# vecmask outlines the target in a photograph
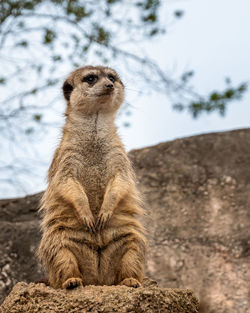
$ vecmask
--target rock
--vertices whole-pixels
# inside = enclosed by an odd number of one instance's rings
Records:
[[[205,313],[225,313],[234,312],[243,313],[250,312],[249,282],[250,278],[250,129],[229,132],[208,134],[181,139],[138,150],[132,151],[130,155],[136,169],[137,177],[148,204],[146,208],[145,226],[148,231],[149,249],[147,275],[157,280],[161,286],[172,288],[188,288],[193,290],[198,297]]]
[[[250,313],[249,284],[250,276],[250,134],[250,129],[229,132],[208,134],[181,139],[129,152],[134,165],[140,188],[145,195],[147,215],[143,221],[148,231],[149,244],[147,266],[147,275],[157,280],[162,287],[173,288],[187,288],[193,290],[200,300],[204,313]],[[31,282],[44,276],[37,262],[34,252],[39,241],[39,219],[37,214],[38,202],[41,194],[20,199],[0,200],[0,295],[3,300],[17,281]]]
[[[35,281],[41,278],[44,274],[41,267],[36,259],[35,254],[40,237],[39,228],[39,221],[37,211],[41,194],[18,199],[14,199],[0,200],[0,257],[0,304],[4,298],[10,291],[14,284],[15,284],[19,281],[26,281],[28,282]]]
[[[19,282],[15,286],[0,308],[0,313],[12,313],[35,312],[43,313],[76,312],[108,312],[134,312],[141,313],[145,312],[164,313],[172,312],[179,313],[198,313],[198,302],[191,291],[185,290],[160,288],[154,285],[135,289],[122,286],[93,286],[79,287],[70,291],[61,290],[61,289],[56,290],[43,284],[39,284]]]

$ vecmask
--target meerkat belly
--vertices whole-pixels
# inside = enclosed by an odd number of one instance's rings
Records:
[[[105,191],[105,188],[108,182],[108,176],[105,172],[98,169],[89,167],[86,172],[86,180],[85,178],[83,183],[83,184],[89,201],[90,208],[92,212],[95,216],[99,214],[98,213],[100,209],[102,204]],[[87,184],[85,182],[86,182],[87,180]]]
[[[112,172],[107,163],[107,148],[104,142],[99,139],[93,139],[85,145],[85,152],[82,156],[82,167],[79,175],[81,183],[85,190],[88,197],[90,208],[93,214],[97,215],[100,209],[102,204],[105,191],[108,183],[111,176]]]

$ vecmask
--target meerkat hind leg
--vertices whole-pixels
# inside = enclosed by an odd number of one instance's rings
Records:
[[[54,259],[53,265],[54,265],[51,269],[52,273],[51,278],[56,281],[51,283],[52,287],[54,285],[59,286],[64,289],[72,289],[77,287],[83,284],[77,261],[74,255],[71,251],[66,248],[61,248],[57,253]]]
[[[144,266],[144,246],[140,246],[140,242],[136,241],[133,242],[130,242],[125,249],[127,249],[127,251],[123,256],[121,261],[120,268],[118,276],[118,284],[136,288],[141,286],[140,280],[141,282],[143,278]]]

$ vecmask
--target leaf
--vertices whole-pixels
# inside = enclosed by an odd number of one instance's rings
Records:
[[[153,36],[159,33],[159,29],[157,28],[153,28],[155,29],[152,29],[149,35],[152,36]]]
[[[55,32],[47,28],[46,27],[43,41],[44,44],[51,44],[54,40],[57,37]]]
[[[28,127],[25,131],[26,134],[29,135],[34,132],[34,128],[30,127],[29,129]]]
[[[156,14],[152,13],[151,12],[148,16],[144,17],[143,16],[143,21],[146,22],[152,22],[152,23],[156,22],[157,19]]]
[[[147,0],[144,6],[145,10],[151,10],[149,9],[157,10],[155,9],[159,6],[160,2],[159,0]]]
[[[95,38],[96,42],[97,42],[106,46],[108,46],[110,39],[110,33],[104,29],[105,28],[99,26],[95,26],[96,30],[96,34]]]
[[[20,21],[17,25],[18,28],[24,28],[25,27],[25,23],[22,21]]]
[[[210,96],[210,100],[213,101],[215,101],[220,100],[220,96],[217,92],[213,92]]]
[[[227,105],[231,102],[235,100],[240,100],[243,96],[243,95],[246,91],[248,86],[247,83],[241,83],[238,88],[237,86],[236,88],[231,87],[221,92],[219,91],[214,91],[207,96],[207,99],[204,99],[196,101],[192,101],[188,106],[188,107],[192,114],[194,118],[196,118],[203,112],[205,112],[210,113],[214,111],[218,111],[220,115],[224,116],[226,111]]]
[[[47,79],[46,81],[47,85],[51,87],[52,86],[56,85],[58,83],[58,79]]]
[[[63,58],[59,55],[54,55],[53,57],[52,55],[52,60],[56,62],[63,60],[61,59]]]
[[[76,22],[78,22],[82,20],[83,18],[88,17],[93,13],[90,11],[87,12],[82,4],[79,4],[78,1],[68,1],[67,4],[66,12],[69,16],[70,14],[74,15]]]
[[[238,91],[242,93],[246,91],[247,91],[248,87],[248,84],[247,83],[243,83],[239,86]]]
[[[40,114],[34,114],[33,117],[34,120],[38,122],[40,122],[42,118],[42,115]]]
[[[180,103],[177,103],[173,105],[173,109],[177,111],[183,111],[184,109],[184,105]]]
[[[28,42],[24,40],[22,41],[17,43],[16,46],[27,47],[28,46]]]
[[[181,77],[181,80],[186,83],[191,78],[194,76],[194,71],[188,71],[184,73],[183,73]]]
[[[131,126],[132,125],[128,122],[124,122],[123,125],[123,126],[127,128]]]
[[[120,0],[107,0],[107,4],[112,4],[118,2],[120,2]]]
[[[182,10],[176,10],[174,13],[174,14],[176,18],[180,18],[183,17],[184,13],[184,11]]]
[[[235,95],[235,91],[232,89],[228,89],[225,93],[225,97],[229,99],[230,99]]]
[[[6,83],[6,79],[4,77],[0,77],[0,84],[5,84]]]
[[[37,2],[38,1],[24,1],[22,4],[24,9],[31,10],[33,10],[34,6],[36,6]]]
[[[84,46],[83,47],[83,51],[86,52],[87,52],[90,46],[91,45],[86,45]]]

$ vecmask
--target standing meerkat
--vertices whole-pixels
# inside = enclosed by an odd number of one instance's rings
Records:
[[[136,187],[134,173],[124,148],[118,136],[114,122],[115,116],[124,99],[124,86],[116,72],[110,68],[99,66],[87,66],[76,70],[70,74],[63,86],[63,92],[67,103],[66,114],[66,122],[63,128],[63,135],[59,146],[56,150],[48,174],[48,187],[43,196],[40,209],[43,213],[43,220],[41,225],[43,233],[38,252],[39,257],[48,272],[49,283],[52,287],[68,289],[83,285],[123,285],[137,287],[141,284],[144,274],[144,265],[146,241],[143,227],[135,217],[142,212],[140,195]]]

